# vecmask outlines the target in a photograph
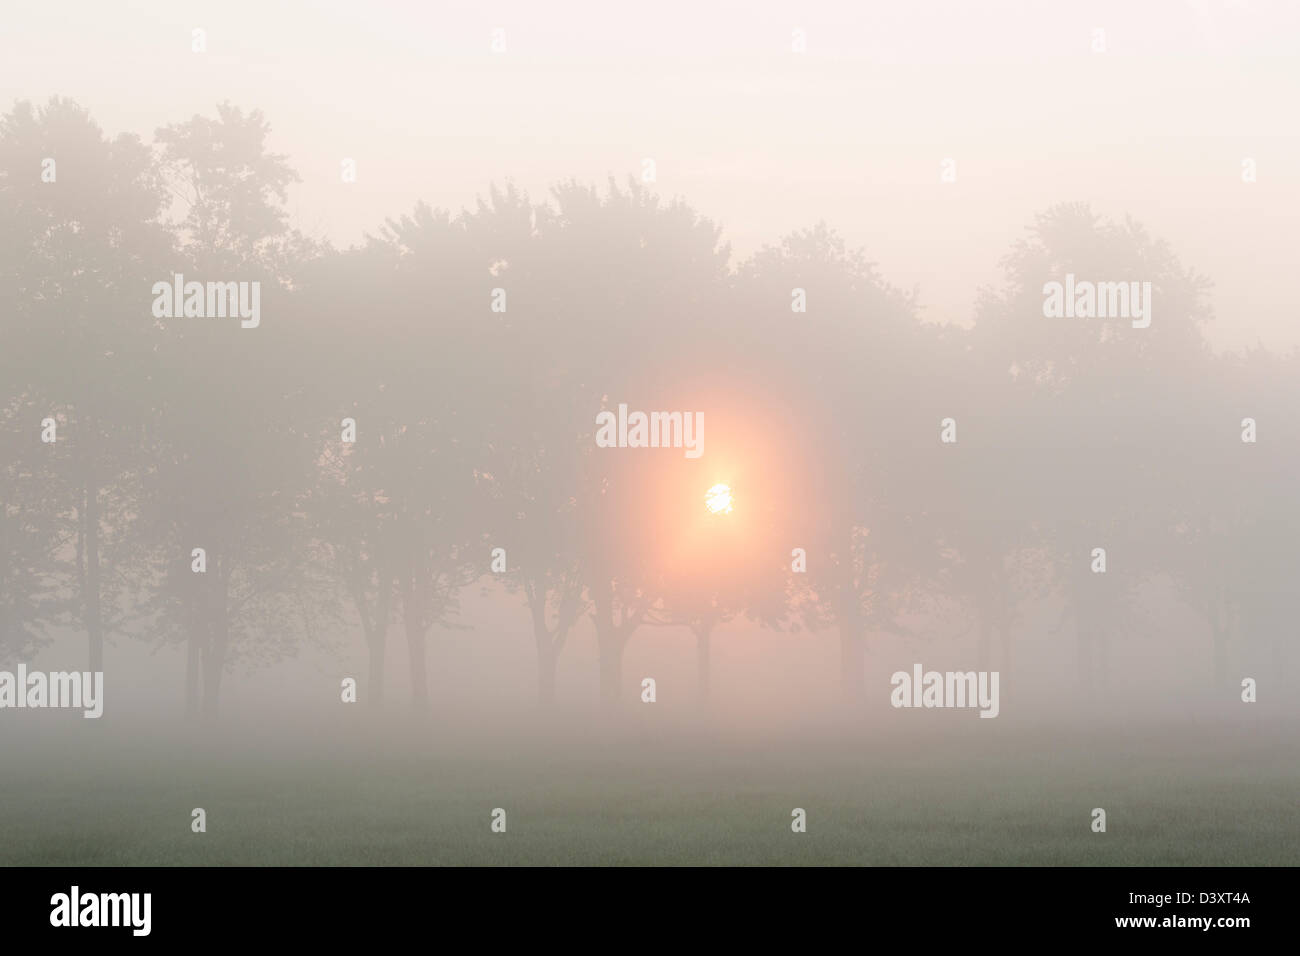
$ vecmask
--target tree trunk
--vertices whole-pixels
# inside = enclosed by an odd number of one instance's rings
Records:
[[[186,666],[184,706],[186,719],[192,720],[198,716],[199,707],[200,673],[200,650],[198,636],[198,628],[202,626],[202,622],[197,620],[197,615],[192,615],[191,629],[186,641]]]
[[[848,702],[859,702],[865,695],[865,641],[855,621],[854,624],[840,624],[841,656],[841,682],[844,699]]]
[[[386,646],[386,633],[380,629],[372,638],[368,646],[368,679],[367,686],[368,694],[365,705],[377,710],[382,708],[384,685]]]
[[[1223,690],[1227,685],[1227,628],[1217,620],[1212,622],[1213,660],[1213,685],[1215,690]]]
[[[378,575],[379,589],[376,595],[374,614],[366,634],[369,648],[368,705],[376,710],[382,709],[384,698],[387,634],[390,619],[392,594],[395,582],[386,576],[381,563]],[[359,585],[358,607],[364,605],[364,585]]]
[[[622,693],[622,670],[623,652],[632,632],[626,619],[627,611],[623,609],[624,621],[616,625],[614,617],[614,594],[612,584],[606,583],[595,598],[593,619],[597,638],[601,705],[608,713],[619,709]]]
[[[206,622],[207,639],[201,653],[201,663],[202,695],[201,710],[203,721],[208,724],[215,722],[218,716],[218,706],[220,690],[225,661],[225,651],[224,614],[216,613]]]
[[[204,656],[203,665],[203,717],[205,722],[214,723],[218,716],[218,704],[221,681],[224,668],[224,652],[215,639],[213,645]]]
[[[86,628],[88,636],[89,670],[95,672],[103,672],[103,633],[100,588],[99,534],[100,512],[98,497],[99,490],[90,468],[88,466],[84,485],[85,565],[85,590],[83,596]]]
[[[205,640],[210,624],[204,613],[206,592],[202,576],[191,573],[190,568],[185,567],[179,572],[185,576],[186,583],[184,591],[188,614],[188,632],[186,638],[186,662],[184,704],[186,720],[197,720],[200,714],[202,657],[206,647]],[[183,559],[179,564],[184,565]]]
[[[213,579],[215,583],[214,601],[209,609],[209,638],[202,658],[203,698],[203,717],[206,722],[215,722],[218,716],[219,695],[226,658],[229,630],[228,585],[226,564],[219,552],[211,556]]]
[[[1077,664],[1079,683],[1085,693],[1090,693],[1094,688],[1093,671],[1093,649],[1091,643],[1091,636],[1086,613],[1080,609],[1076,617],[1076,640],[1078,660]]]
[[[428,710],[428,688],[425,639],[425,633],[414,597],[414,582],[408,579],[404,600],[404,615],[410,672],[412,708],[419,713]]]
[[[530,610],[538,659],[538,685],[539,703],[544,708],[550,708],[554,706],[556,671],[558,657],[556,636],[552,634],[546,622],[546,591],[544,586],[534,586],[528,592]],[[562,622],[557,624],[557,628],[564,627]]]
[[[544,643],[539,641],[538,650],[538,658],[539,702],[543,708],[553,709],[555,701],[555,690],[558,656],[550,645],[549,635]]]
[[[617,710],[621,702],[622,665],[624,642],[617,634],[598,633],[600,688],[602,706],[609,711]]]
[[[707,706],[711,696],[711,668],[710,645],[712,628],[705,624],[693,629],[697,640],[696,650],[698,691],[701,704]]]
[[[1104,692],[1109,691],[1109,674],[1111,630],[1107,627],[1099,630],[1096,637],[1096,664],[1097,684],[1099,691]]]

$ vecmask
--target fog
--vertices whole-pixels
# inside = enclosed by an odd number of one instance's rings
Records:
[[[103,717],[0,681],[0,742],[35,781],[45,759],[199,760],[197,774],[255,754],[315,755],[341,769],[382,756],[399,793],[407,754],[440,768],[487,753],[507,780],[650,753],[684,795],[728,759],[762,775],[863,773],[852,755],[889,764],[908,746],[931,755],[910,766],[929,805],[947,807],[946,785],[925,775],[985,757],[1044,787],[1035,759],[1095,755],[1094,775],[1122,787],[1135,759],[1199,761],[1204,786],[1255,773],[1281,792],[1300,714],[1295,607],[1300,375],[1291,229],[1300,205],[1300,127],[1286,121],[1300,97],[1300,11],[1286,3],[717,3],[541,11],[531,4],[164,3],[31,5],[7,13],[0,57],[0,672],[103,672]],[[629,782],[627,766],[554,801],[561,809]]]
[[[543,12],[528,3],[186,3],[140,0],[127,6],[89,3],[26,5],[8,12],[0,40],[0,102],[65,95],[86,106],[107,132],[148,133],[225,101],[264,111],[273,125],[269,148],[287,154],[303,179],[289,194],[295,225],[344,246],[420,201],[458,210],[495,182],[513,181],[536,197],[563,178],[594,182],[641,173],[642,158],[656,159],[659,192],[681,196],[722,225],[739,254],[824,218],[879,263],[890,281],[918,289],[927,319],[966,324],[977,288],[998,280],[997,260],[1037,212],[1058,201],[1086,200],[1107,217],[1131,216],[1174,243],[1183,260],[1214,278],[1217,319],[1205,333],[1218,348],[1291,348],[1300,338],[1275,305],[1293,301],[1283,212],[1300,204],[1300,132],[1283,120],[1300,94],[1294,55],[1300,14],[1291,3],[1233,0],[1061,3],[663,3],[621,12],[599,3],[574,2]],[[340,158],[357,159],[358,180],[345,191],[337,183]],[[957,181],[939,190],[939,163],[948,156],[957,161]],[[1259,181],[1245,188],[1240,176],[1243,157],[1256,158]],[[191,29],[207,30],[208,54],[191,53]],[[808,53],[790,55],[794,29],[807,32]],[[492,29],[505,29],[506,54],[491,55]],[[1093,28],[1105,30],[1106,53],[1092,53]]]

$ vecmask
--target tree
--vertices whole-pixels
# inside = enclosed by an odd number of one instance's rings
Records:
[[[320,577],[302,501],[310,485],[312,432],[302,405],[306,391],[296,358],[304,331],[288,320],[293,264],[315,252],[310,244],[289,229],[284,204],[295,175],[282,157],[266,151],[268,126],[258,111],[247,114],[223,103],[215,120],[201,117],[157,131],[161,165],[184,214],[176,224],[180,244],[173,270],[197,281],[257,283],[263,319],[255,329],[243,328],[240,318],[162,319],[157,464],[150,475],[149,515],[164,585],[155,608],[162,636],[184,635],[187,644],[186,711],[215,719],[223,674],[239,659],[255,664],[288,655],[300,639],[320,639],[317,617],[331,614],[331,588]]]
[[[1017,487],[1027,516],[1034,516],[1063,602],[1062,622],[1074,622],[1080,687],[1098,690],[1106,684],[1110,642],[1115,635],[1136,636],[1145,629],[1138,589],[1169,570],[1182,504],[1173,492],[1183,485],[1176,440],[1187,428],[1186,402],[1210,365],[1199,325],[1208,318],[1205,280],[1180,265],[1165,243],[1152,239],[1138,223],[1102,221],[1083,204],[1064,204],[1037,217],[1028,235],[1005,258],[1006,287],[981,301],[975,335],[981,356],[997,356],[995,372],[1028,385],[1014,405],[1023,423],[1020,444],[1035,448],[1034,458],[1019,461]],[[1155,308],[1149,328],[1134,328],[1131,316],[1048,318],[1043,311],[1048,282],[1062,282],[1068,273],[1090,282],[1150,282]],[[1100,551],[1105,550],[1106,574],[1100,573]]]
[[[41,410],[25,394],[4,394],[4,405],[0,407],[0,663],[6,664],[29,657],[35,650],[48,643],[47,628],[61,622],[71,608],[66,596],[66,577],[60,574],[62,554],[70,543],[61,518],[67,500],[59,479],[65,463],[57,459],[55,449],[39,443],[33,423],[39,422]],[[4,382],[18,381],[5,376]]]
[[[390,574],[401,609],[408,650],[412,701],[416,712],[426,711],[429,701],[425,643],[431,627],[455,625],[460,591],[482,573],[480,557],[485,538],[482,505],[486,495],[481,456],[487,423],[477,403],[479,362],[489,341],[482,317],[490,309],[489,262],[466,236],[466,223],[421,204],[408,216],[389,221],[369,246],[376,263],[374,301],[384,303],[387,321],[372,331],[370,347],[381,369],[370,387],[358,382],[357,420],[368,436],[357,463],[368,467],[368,490],[353,488],[382,504],[383,530],[371,537],[380,589]]]
[[[708,395],[701,387],[700,367],[715,360],[681,344],[709,338],[721,315],[726,293],[729,249],[720,242],[720,229],[680,201],[666,203],[634,181],[624,190],[611,181],[605,192],[568,182],[553,191],[554,214],[544,220],[538,254],[530,260],[530,302],[537,367],[569,393],[557,410],[571,417],[566,424],[576,443],[564,448],[589,448],[574,498],[576,559],[596,633],[601,703],[608,710],[616,709],[622,698],[622,664],[626,647],[660,598],[655,589],[662,556],[671,545],[672,518],[699,499],[676,500],[657,493],[672,472],[683,469],[703,475],[707,458],[685,459],[681,450],[595,448],[596,415],[625,403],[634,408],[707,412]]]
[[[15,533],[44,539],[35,551],[47,551],[50,536],[63,534],[47,525],[53,513],[70,526],[71,554],[58,550],[70,563],[77,615],[87,635],[89,670],[103,671],[105,637],[123,623],[117,596],[132,587],[128,527],[134,514],[134,486],[141,474],[139,444],[152,410],[150,387],[156,373],[155,336],[149,320],[147,292],[171,244],[161,221],[164,192],[148,150],[135,135],[107,139],[85,110],[69,100],[55,98],[42,108],[19,102],[0,124],[0,189],[5,209],[5,303],[11,310],[5,344],[11,414],[23,409],[42,414],[24,424],[33,430],[45,416],[58,421],[60,453],[47,462],[60,473],[53,487],[69,497],[43,503],[44,516]],[[7,506],[25,508],[41,496],[29,489]]]
[[[934,351],[934,332],[916,321],[914,298],[887,285],[860,251],[850,251],[831,230],[823,226],[787,237],[779,247],[765,247],[739,269],[740,313],[748,317],[747,362],[769,381],[779,381],[794,424],[784,453],[801,483],[788,502],[793,545],[804,549],[808,570],[797,578],[796,610],[810,628],[835,627],[840,635],[842,689],[849,702],[862,697],[867,635],[872,632],[908,633],[899,617],[918,600],[921,581],[937,572],[937,533],[926,520],[926,502],[915,495],[917,458],[900,453],[936,440],[938,424],[916,400],[915,373]],[[806,312],[795,311],[801,289]]]

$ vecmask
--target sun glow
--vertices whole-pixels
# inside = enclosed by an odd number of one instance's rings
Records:
[[[731,513],[733,499],[732,492],[729,486],[723,483],[718,483],[711,487],[705,494],[705,505],[712,514]]]

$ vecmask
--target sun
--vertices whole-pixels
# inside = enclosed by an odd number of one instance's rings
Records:
[[[714,514],[732,513],[733,496],[730,487],[724,483],[718,483],[708,489],[705,495],[705,503],[708,510]]]

